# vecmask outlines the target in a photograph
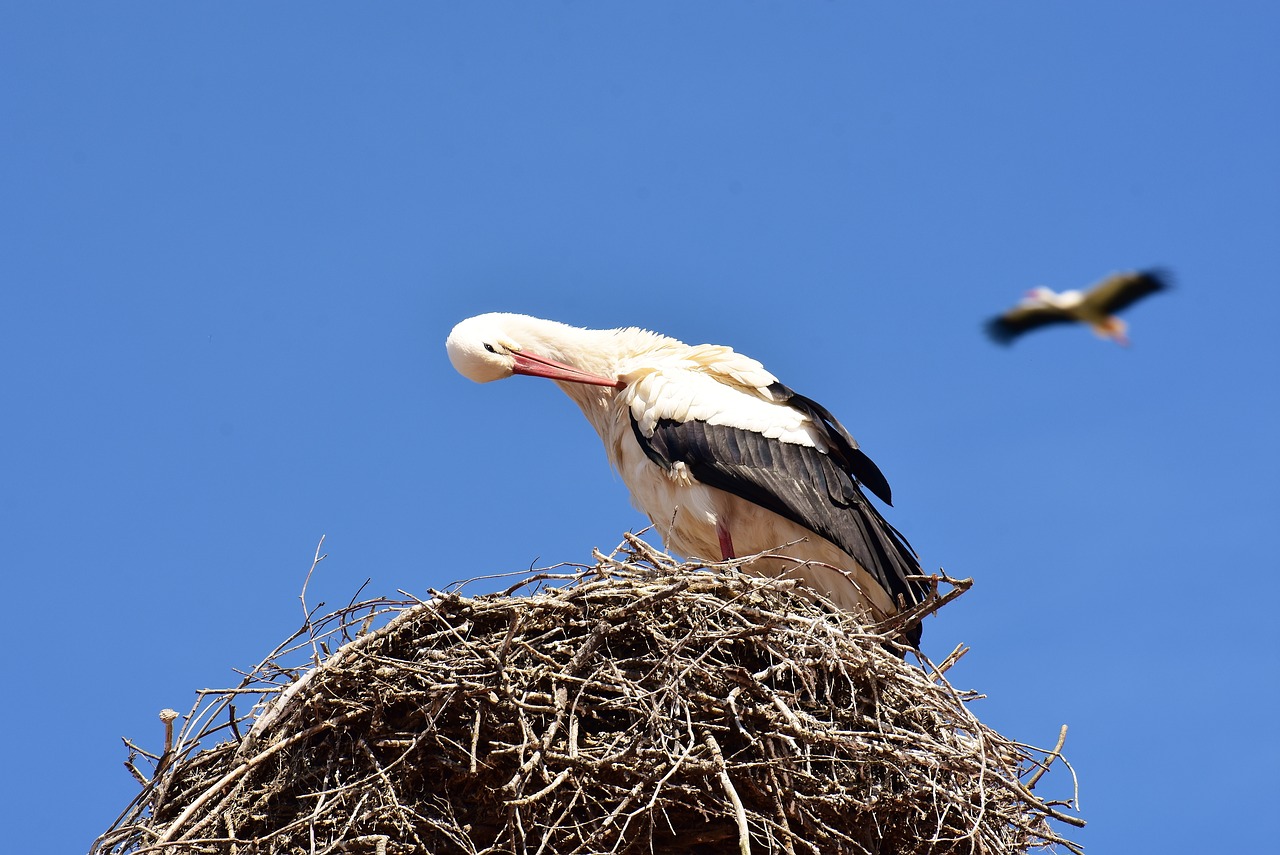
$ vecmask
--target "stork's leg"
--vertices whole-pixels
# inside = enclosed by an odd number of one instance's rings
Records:
[[[716,531],[722,555],[722,560],[728,560],[736,557],[730,533],[727,526],[723,520],[718,520],[716,524]]]
[[[1123,319],[1115,316],[1110,316],[1094,326],[1094,330],[1100,337],[1112,340],[1121,346],[1128,347],[1130,343],[1127,334],[1127,325]]]

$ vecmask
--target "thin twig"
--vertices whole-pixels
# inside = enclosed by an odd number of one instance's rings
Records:
[[[321,535],[316,547],[312,563],[305,576],[299,597],[304,617],[304,627],[307,631],[312,643],[314,664],[320,664],[320,655],[312,629],[312,621],[313,611],[308,608],[306,601],[306,593],[313,574],[319,563],[327,557],[327,553],[322,556],[321,551],[326,535]]]
[[[704,742],[710,751],[719,774],[720,781],[733,806],[735,821],[737,826],[740,855],[751,855],[749,828],[745,808],[739,795],[729,775],[721,749],[711,733],[707,732],[704,736]]]
[[[1039,770],[1025,783],[1028,790],[1032,790],[1041,777],[1046,773],[1055,759],[1061,756],[1061,750],[1065,742],[1068,729],[1068,725],[1062,724],[1056,746],[1045,759]]]

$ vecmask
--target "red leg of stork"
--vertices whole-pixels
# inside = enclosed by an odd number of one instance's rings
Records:
[[[730,533],[726,524],[721,521],[717,521],[716,526],[716,531],[723,560],[728,560],[736,557]]]

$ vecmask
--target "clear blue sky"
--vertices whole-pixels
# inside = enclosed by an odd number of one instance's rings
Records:
[[[480,388],[452,372],[442,342],[456,320],[487,310],[521,311],[585,326],[643,325],[693,342],[730,343],[838,414],[891,479],[895,522],[932,566],[976,579],[974,590],[925,626],[925,651],[939,658],[961,641],[974,648],[952,677],[988,695],[975,711],[1008,736],[1048,746],[1066,722],[1088,828],[1074,836],[1096,852],[1259,851],[1274,843],[1276,677],[1274,611],[1280,214],[1280,14],[1272,2],[1017,2],[962,3],[6,4],[0,12],[0,436],[0,532],[8,597],[3,822],[11,851],[82,852],[136,793],[119,736],[157,746],[160,708],[189,709],[198,688],[227,685],[300,624],[299,589],[320,535],[329,537],[311,598],[345,602],[367,577],[371,593],[422,592],[460,578],[588,557],[644,525],[586,423],[554,386],[524,378]],[[1074,329],[1044,331],[1003,350],[982,337],[980,323],[1035,284],[1076,288],[1118,268],[1168,265],[1179,287],[1134,307],[1129,351]]]

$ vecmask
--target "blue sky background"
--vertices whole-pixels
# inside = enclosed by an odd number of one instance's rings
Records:
[[[366,578],[370,593],[423,592],[456,579],[588,557],[644,525],[586,422],[553,386],[524,378],[480,388],[452,372],[442,342],[455,321],[486,310],[522,311],[585,326],[643,325],[691,342],[730,343],[839,415],[891,480],[897,506],[888,513],[931,566],[976,579],[974,590],[925,625],[925,651],[939,659],[961,641],[974,647],[952,678],[989,695],[974,708],[990,725],[1022,741],[1050,746],[1065,722],[1089,828],[1071,835],[1094,851],[1260,851],[1274,843],[1276,685],[1273,601],[1277,414],[1276,274],[1280,267],[1280,13],[1271,2],[968,2],[964,3],[6,4],[0,10],[0,454],[0,531],[9,604],[2,821],[11,851],[84,851],[135,794],[119,736],[158,746],[160,708],[189,709],[198,688],[227,685],[300,624],[299,590],[321,534],[328,550],[310,597],[344,603]],[[1134,307],[1129,351],[1072,328],[1044,331],[1003,350],[982,337],[981,322],[1035,284],[1076,288],[1118,268],[1168,265],[1178,289]]]

